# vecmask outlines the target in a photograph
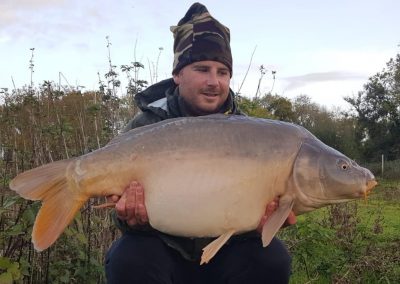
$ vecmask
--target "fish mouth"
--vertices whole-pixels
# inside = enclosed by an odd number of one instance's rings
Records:
[[[367,202],[368,196],[376,185],[378,184],[376,180],[374,179],[372,180],[368,180],[366,184],[366,189],[364,193],[364,197]]]

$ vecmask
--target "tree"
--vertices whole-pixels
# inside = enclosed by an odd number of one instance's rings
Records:
[[[306,95],[299,95],[293,101],[293,111],[295,119],[295,123],[303,126],[311,132],[324,143],[338,150],[353,159],[360,159],[360,148],[354,133],[355,126],[355,122],[354,118],[345,116],[338,112],[329,111],[324,107],[312,102],[310,98]]]
[[[292,103],[290,100],[286,98],[281,96],[268,94],[262,98],[267,109],[276,119],[284,121],[293,122],[295,121],[295,113],[293,112],[293,108]]]
[[[363,147],[364,155],[367,159],[372,161],[378,159],[382,154],[386,156],[388,160],[400,159],[400,54],[398,54],[395,59],[390,59],[383,71],[369,78],[368,82],[364,86],[364,90],[359,92],[356,96],[344,98],[346,101],[351,104],[356,113],[357,121],[357,134]]]

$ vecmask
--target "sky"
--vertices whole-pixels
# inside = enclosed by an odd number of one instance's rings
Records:
[[[233,59],[233,76],[231,82],[231,89],[248,97],[255,97],[260,79],[260,94],[269,92],[292,99],[300,95],[308,95],[312,101],[328,108],[349,108],[343,97],[356,95],[371,76],[382,71],[388,61],[400,52],[400,1],[396,0],[279,0],[216,1],[203,0],[211,15],[230,28]],[[118,67],[138,61],[145,65],[138,77],[152,83],[171,77],[173,54],[173,36],[169,29],[183,17],[193,1],[161,0],[141,1],[129,0],[0,0],[0,88],[19,88],[31,84],[30,62],[33,48],[33,71],[32,80],[35,86],[39,86],[45,80],[72,86],[84,86],[83,90],[98,90],[99,73],[103,81],[109,65],[108,56],[110,50],[112,64]],[[118,70],[122,82],[121,91],[126,87],[126,75]],[[261,64],[267,72],[261,78],[260,68]],[[108,50],[106,36],[111,44]],[[276,71],[274,80],[271,71]]]

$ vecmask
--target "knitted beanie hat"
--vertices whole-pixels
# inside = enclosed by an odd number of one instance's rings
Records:
[[[177,26],[172,26],[171,29],[174,35],[174,61],[172,74],[176,74],[185,66],[195,62],[208,60],[221,62],[228,67],[232,77],[232,57],[230,45],[230,33],[229,29],[212,17],[205,6],[199,3],[194,3],[189,9],[186,14],[179,22]]]

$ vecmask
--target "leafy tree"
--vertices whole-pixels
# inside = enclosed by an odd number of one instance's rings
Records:
[[[369,78],[368,83],[364,85],[364,90],[359,92],[356,96],[350,97],[344,99],[351,104],[356,113],[357,121],[357,134],[362,144],[365,157],[369,160],[377,160],[382,154],[386,156],[388,160],[400,159],[400,54],[398,54],[395,59],[390,59],[385,69],[381,72]]]
[[[288,99],[284,97],[278,95],[274,95],[268,94],[261,99],[262,103],[266,105],[266,109],[272,114],[274,118],[280,120],[284,121],[293,122],[295,121],[295,114],[293,110],[292,102]]]
[[[267,109],[266,107],[262,105],[260,99],[256,98],[250,99],[242,96],[238,96],[236,99],[238,103],[240,109],[245,113],[250,116],[258,117],[263,118],[272,118],[273,116]]]
[[[310,98],[306,95],[299,95],[293,101],[293,110],[295,119],[294,122],[306,128],[322,141],[326,144],[340,151],[353,159],[360,159],[360,152],[356,137],[354,133],[355,126],[355,122],[353,118],[344,115],[339,112],[335,114],[333,111],[329,111],[324,107],[312,102]]]
[[[292,108],[292,104],[290,100],[284,97],[277,95],[267,94],[261,97],[255,97],[251,99],[239,96],[238,101],[240,109],[250,116],[265,118],[275,119],[285,121],[293,122],[295,119],[294,114]]]

